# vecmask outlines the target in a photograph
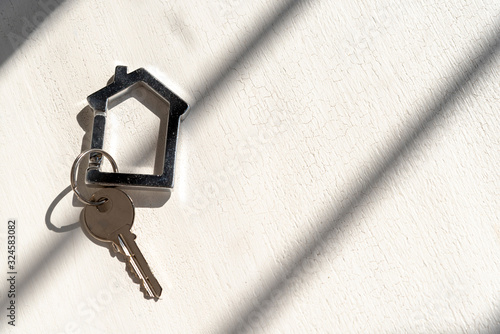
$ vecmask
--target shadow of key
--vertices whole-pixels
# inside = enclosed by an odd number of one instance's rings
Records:
[[[68,232],[77,228],[81,225],[79,221],[58,227],[52,221],[52,216],[55,209],[66,196],[72,191],[71,186],[66,187],[52,202],[49,206],[46,213],[45,218],[45,223],[48,229],[55,232],[60,233]]]

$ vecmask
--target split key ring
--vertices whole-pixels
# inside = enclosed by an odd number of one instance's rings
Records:
[[[70,177],[71,187],[74,192],[76,196],[82,203],[93,206],[98,206],[106,202],[108,199],[101,199],[97,201],[90,201],[83,198],[81,194],[77,188],[76,180],[77,176],[78,167],[83,157],[88,154],[93,153],[99,153],[105,156],[110,162],[112,166],[114,174],[118,172],[118,167],[115,161],[110,154],[100,149],[93,148],[95,149],[90,149],[83,152],[79,154],[72,165]]]

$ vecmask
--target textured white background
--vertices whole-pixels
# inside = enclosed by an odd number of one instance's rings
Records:
[[[500,111],[500,2],[492,0],[412,1],[245,1],[241,0],[129,1],[66,0],[54,9],[26,0],[1,3],[0,126],[0,220],[16,217],[19,223],[18,316],[16,329],[6,325],[6,280],[0,279],[0,333],[311,333],[500,333]],[[160,301],[145,300],[121,262],[86,237],[77,223],[82,208],[68,190],[70,165],[89,139],[85,133],[92,116],[86,107],[86,96],[104,86],[118,64],[146,68],[193,106],[180,131],[174,193],[163,207],[138,207],[135,228],[138,242],[164,290]],[[151,171],[159,119],[130,99],[110,112],[107,146],[123,169],[132,171]],[[6,226],[2,224],[0,235],[0,275],[6,271]],[[11,43],[13,33],[25,40],[19,47]]]

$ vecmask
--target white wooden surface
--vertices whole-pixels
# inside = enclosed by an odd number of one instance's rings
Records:
[[[129,1],[65,0],[40,23],[45,6],[34,1],[2,4],[3,61],[0,67],[1,131],[0,220],[19,219],[18,319],[15,329],[5,323],[6,281],[0,279],[0,333],[216,333],[239,332],[268,333],[500,333],[500,206],[498,165],[500,161],[499,73],[500,2],[492,0],[412,1],[241,1]],[[86,112],[86,96],[105,85],[117,64],[147,68],[192,105],[191,113],[181,125],[174,193],[162,207],[138,207],[135,227],[139,244],[165,291],[160,301],[145,300],[121,263],[108,250],[91,242],[80,229],[63,228],[77,222],[82,208],[68,190],[70,165],[85,144],[84,134],[92,115]],[[127,170],[151,169],[159,120],[130,101],[111,116],[116,130],[109,132],[108,148]],[[26,17],[36,28],[17,49],[4,37],[11,31],[22,37]],[[0,233],[1,268],[5,268],[6,230],[4,223]],[[127,134],[141,140],[127,141]]]

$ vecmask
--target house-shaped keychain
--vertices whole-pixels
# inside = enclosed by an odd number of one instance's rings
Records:
[[[144,69],[140,68],[127,74],[127,66],[116,66],[114,79],[112,83],[90,95],[87,99],[90,106],[94,111],[94,115],[91,148],[102,150],[104,141],[104,133],[109,99],[134,88],[136,84],[140,83],[167,101],[170,106],[166,107],[168,114],[168,118],[163,169],[161,175],[101,172],[100,167],[102,155],[98,153],[93,153],[90,158],[89,168],[87,170],[86,178],[88,183],[110,186],[126,186],[149,187],[171,189],[173,185],[174,167],[178,131],[181,119],[185,116],[189,105],[185,102]]]

